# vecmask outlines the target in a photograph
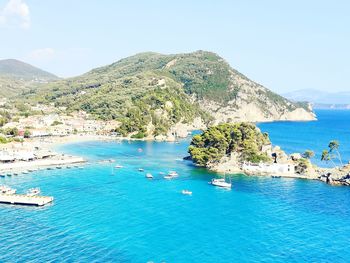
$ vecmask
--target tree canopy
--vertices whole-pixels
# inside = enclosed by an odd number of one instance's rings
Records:
[[[193,161],[200,166],[207,166],[208,163],[219,161],[223,156],[228,155],[234,152],[238,153],[239,157],[242,161],[248,161],[256,163],[263,161],[271,161],[270,157],[266,153],[262,152],[262,148],[264,145],[271,144],[267,133],[262,134],[253,124],[245,123],[235,123],[233,124],[222,124],[208,128],[206,131],[199,135],[195,135],[192,140],[189,151]]]

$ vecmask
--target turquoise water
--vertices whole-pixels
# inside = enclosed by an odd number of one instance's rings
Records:
[[[284,122],[262,123],[258,125],[262,131],[267,131],[273,144],[281,146],[287,153],[299,152],[303,152],[307,149],[310,149],[314,151],[316,155],[312,161],[324,167],[329,165],[320,162],[322,150],[327,149],[328,143],[332,140],[337,140],[341,143],[339,149],[344,163],[350,161],[350,110],[317,110],[318,121],[310,122]],[[339,163],[336,159],[335,163]]]
[[[40,187],[44,194],[55,196],[54,204],[43,208],[0,205],[0,262],[193,262],[350,262],[349,244],[350,240],[350,187],[332,187],[316,181],[259,177],[233,176],[234,187],[231,191],[215,188],[207,184],[213,175],[182,160],[189,142],[185,140],[179,144],[143,142],[89,142],[67,145],[59,150],[85,156],[90,162],[83,170],[67,169],[39,172],[0,180],[21,192],[31,187]],[[174,169],[181,175],[178,179],[167,181],[158,173]],[[125,167],[112,173],[112,165],[97,162],[112,158]],[[155,180],[144,179],[145,174],[137,170],[141,167],[155,175]],[[192,197],[180,194],[183,189],[194,191]]]

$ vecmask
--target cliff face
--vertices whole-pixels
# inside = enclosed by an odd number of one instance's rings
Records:
[[[98,118],[119,120],[122,124],[119,131],[125,135],[133,133],[138,138],[150,136],[167,135],[179,122],[194,127],[194,120],[200,117],[207,125],[222,122],[232,122],[245,121],[256,122],[280,120],[314,120],[315,116],[312,111],[304,105],[292,102],[272,92],[263,86],[256,83],[232,68],[220,57],[214,53],[203,51],[198,51],[194,53],[170,55],[165,55],[154,53],[144,53],[129,57],[107,66],[95,69],[79,77],[55,82],[47,85],[35,94],[28,94],[28,98],[45,103],[54,103],[58,106],[63,106],[70,110],[84,110]],[[153,125],[154,129],[149,129]]]

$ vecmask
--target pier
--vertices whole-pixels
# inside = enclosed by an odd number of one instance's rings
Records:
[[[0,194],[0,203],[10,204],[17,205],[28,205],[39,206],[43,206],[52,202],[53,202],[54,198],[53,197],[43,196],[33,196],[17,194]]]

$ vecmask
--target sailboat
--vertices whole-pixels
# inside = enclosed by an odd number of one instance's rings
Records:
[[[209,183],[214,186],[230,189],[232,188],[231,177],[230,178],[230,182],[226,182],[226,178],[224,175],[224,178],[213,178]]]

